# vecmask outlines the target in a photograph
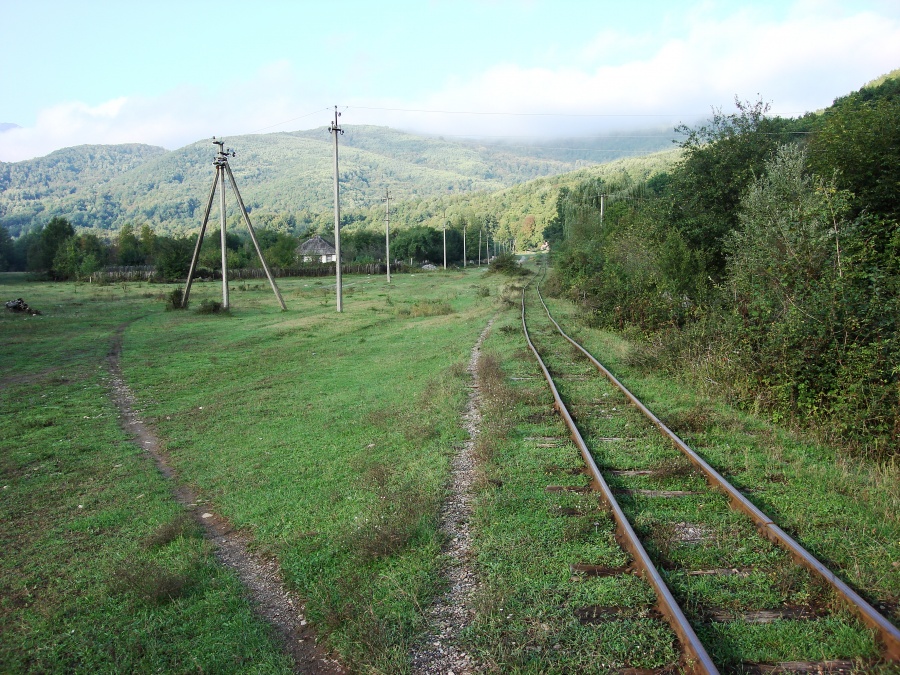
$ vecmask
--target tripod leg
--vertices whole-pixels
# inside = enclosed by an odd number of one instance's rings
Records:
[[[186,309],[190,292],[194,272],[195,272],[203,239],[208,221],[215,192],[219,177],[219,173],[217,169],[208,200],[201,228],[192,258],[186,283],[185,291],[183,295],[181,307]]]
[[[264,258],[253,228],[235,181],[234,177],[229,165],[227,163],[225,167],[229,176],[231,185],[242,214],[251,236],[254,245],[270,284],[280,304],[282,310],[286,310],[286,306],[268,266]]]

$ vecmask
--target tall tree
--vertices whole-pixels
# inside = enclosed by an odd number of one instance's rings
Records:
[[[738,207],[744,193],[753,180],[764,172],[765,163],[773,156],[778,146],[791,140],[798,123],[768,116],[769,105],[759,101],[752,103],[735,99],[736,113],[726,114],[716,109],[709,124],[692,129],[682,125],[675,130],[688,135],[681,145],[685,156],[671,176],[672,216],[690,247],[705,252],[710,271],[720,277],[725,270],[724,237],[738,225]]]
[[[145,263],[145,255],[138,237],[135,235],[133,226],[126,222],[119,231],[117,242],[118,256],[120,264],[128,266],[133,265],[141,265]]]
[[[52,275],[53,265],[57,252],[66,240],[74,236],[74,229],[67,219],[60,217],[54,217],[45,226],[28,251],[28,267],[29,271],[44,275]]]
[[[7,271],[12,268],[13,254],[13,245],[11,237],[5,227],[0,226],[0,271]]]

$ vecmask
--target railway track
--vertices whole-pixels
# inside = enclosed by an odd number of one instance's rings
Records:
[[[602,568],[587,561],[571,561],[573,574],[605,576],[635,573],[652,587],[656,598],[653,614],[668,623],[683,653],[679,664],[671,666],[689,673],[748,672],[851,673],[876,669],[880,672],[900,672],[900,631],[837,576],[801,546],[655,416],[598,361],[562,329],[552,316],[536,283],[522,291],[521,318],[525,337],[553,394],[555,404],[584,460],[589,486],[547,486],[548,491],[592,490],[598,493],[615,522],[617,543],[630,555],[631,563],[614,568]],[[809,659],[802,661],[719,663],[712,656],[717,642],[738,634],[753,638],[755,626],[766,626],[755,634],[762,640],[772,640],[776,629],[791,634],[793,626],[811,626],[815,622],[833,632],[855,632],[872,640],[881,657],[850,655],[841,659]],[[581,620],[613,620],[623,612],[619,607],[581,607]],[[530,298],[539,315],[529,331],[527,308]],[[805,645],[806,653],[816,653],[816,645]]]

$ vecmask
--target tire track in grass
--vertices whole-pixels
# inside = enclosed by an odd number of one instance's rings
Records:
[[[196,491],[179,481],[177,474],[154,432],[141,420],[133,393],[124,381],[120,364],[124,330],[130,325],[126,323],[116,327],[107,358],[107,365],[111,376],[110,395],[119,412],[120,425],[131,436],[134,443],[151,456],[160,472],[171,481],[173,496],[202,528],[206,538],[214,545],[217,559],[236,573],[248,591],[257,613],[276,629],[284,649],[294,659],[294,672],[312,675],[342,675],[347,672],[335,659],[316,644],[316,636],[304,617],[304,602],[285,587],[277,561],[252,554],[248,549],[249,537],[244,533],[235,530],[228,521],[207,507],[198,508]]]
[[[461,675],[474,672],[475,667],[470,656],[458,645],[460,633],[470,624],[472,617],[470,602],[477,580],[470,561],[471,539],[469,524],[471,516],[471,492],[475,474],[473,450],[481,425],[481,402],[477,364],[482,345],[494,322],[490,319],[472,349],[467,369],[472,383],[462,423],[470,437],[452,460],[451,467],[450,493],[441,509],[441,530],[447,542],[443,552],[449,558],[443,574],[450,588],[428,609],[429,630],[425,638],[411,652],[412,671],[423,675]]]

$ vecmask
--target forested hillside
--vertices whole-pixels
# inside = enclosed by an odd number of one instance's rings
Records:
[[[550,290],[582,303],[584,321],[642,335],[641,345],[629,357],[635,365],[682,374],[748,405],[771,411],[775,417],[806,425],[878,458],[896,454],[900,437],[900,79],[895,74],[838,100],[823,113],[790,120],[768,116],[765,104],[738,102],[735,113],[719,112],[709,124],[686,131],[682,158],[671,169],[637,185],[593,178],[560,193],[552,233],[558,245]],[[609,193],[604,222],[600,222],[597,194]]]
[[[54,215],[60,215],[67,210],[71,194],[98,194],[116,177],[127,174],[149,161],[167,153],[163,148],[138,144],[117,145],[86,145],[62,149],[40,158],[23,162],[9,163],[0,162],[0,222],[11,234],[16,235],[24,228],[44,224]]]
[[[75,227],[105,236],[129,223],[138,228],[147,223],[158,233],[177,234],[197,229],[214,174],[212,164],[216,149],[207,139],[171,152],[147,146],[85,146],[65,149],[39,159],[0,165],[0,222],[14,238],[28,228],[41,227],[55,216],[67,218]],[[656,132],[639,138],[617,137],[548,143],[536,147],[419,137],[387,128],[347,124],[339,142],[343,209],[352,223],[357,213],[379,204],[388,187],[398,203],[438,195],[447,196],[502,189],[538,177],[562,174],[593,162],[670,146],[672,136]],[[238,153],[231,163],[244,200],[259,224],[295,234],[324,227],[330,222],[332,206],[332,139],[325,127],[308,131],[232,137],[225,140]]]

